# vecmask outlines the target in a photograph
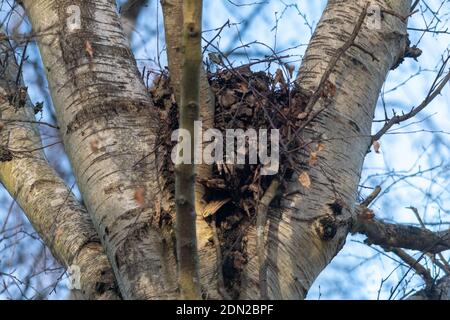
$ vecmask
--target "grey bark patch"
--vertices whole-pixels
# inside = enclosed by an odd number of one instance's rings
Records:
[[[88,125],[96,121],[98,122],[102,120],[107,121],[112,119],[118,116],[123,116],[128,113],[138,113],[143,110],[147,110],[152,108],[151,104],[145,101],[139,103],[135,103],[127,101],[113,101],[107,102],[100,103],[96,105],[81,109],[73,118],[67,125],[66,134],[70,134],[75,132]]]

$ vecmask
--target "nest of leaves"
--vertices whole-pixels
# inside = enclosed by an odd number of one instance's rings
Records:
[[[305,117],[305,108],[309,97],[287,82],[280,69],[273,75],[265,72],[252,72],[248,66],[234,69],[222,69],[209,74],[210,87],[216,98],[215,109],[214,128],[220,130],[225,138],[226,129],[256,129],[267,129],[270,137],[270,129],[278,129],[280,134],[280,165],[278,175],[261,175],[261,164],[214,164],[212,178],[197,177],[198,181],[204,185],[206,190],[205,198],[206,206],[202,214],[208,222],[216,226],[222,254],[223,272],[226,288],[233,294],[237,289],[240,282],[240,274],[247,261],[245,230],[250,226],[255,224],[258,204],[265,191],[276,176],[281,180],[281,191],[285,180],[289,180],[294,172],[301,173],[307,166],[308,153],[302,156],[302,144],[295,134]],[[175,145],[170,140],[172,131],[177,128],[178,118],[177,109],[166,78],[162,77],[152,93],[155,103],[162,111],[160,138],[168,151],[163,167],[169,185],[174,183],[173,165],[170,159],[170,151]],[[277,205],[276,200],[271,205]]]

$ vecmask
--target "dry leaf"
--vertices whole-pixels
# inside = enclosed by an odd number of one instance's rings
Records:
[[[311,186],[311,181],[309,176],[307,172],[305,171],[304,171],[299,175],[298,180],[299,182],[303,187],[308,188]]]
[[[297,119],[302,120],[306,118],[307,118],[308,114],[307,112],[302,112],[298,114]]]
[[[90,58],[93,58],[94,52],[94,51],[91,44],[88,40],[86,40],[85,47],[86,52],[89,54]]]
[[[320,152],[324,150],[325,149],[325,145],[322,143],[318,143],[317,146],[317,152]]]
[[[336,87],[331,81],[327,80],[325,84],[323,89],[322,96],[325,98],[330,98],[335,96],[336,94]]]
[[[295,66],[293,65],[287,64],[286,62],[285,67],[289,73],[290,78],[292,78],[294,70],[295,70]]]
[[[135,201],[141,206],[144,206],[145,202],[145,188],[143,187],[138,187],[135,191],[134,197]]]
[[[309,164],[311,166],[315,166],[317,164],[318,160],[318,156],[317,152],[313,151],[310,153]]]
[[[3,130],[4,126],[5,126],[3,122],[0,122],[0,131]]]
[[[375,153],[379,154],[380,152],[381,145],[379,141],[374,141],[373,144],[373,146]]]

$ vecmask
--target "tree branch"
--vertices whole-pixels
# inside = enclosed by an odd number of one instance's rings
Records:
[[[200,288],[196,225],[195,200],[195,172],[194,155],[196,147],[194,123],[198,120],[199,115],[200,75],[200,69],[202,61],[201,54],[202,12],[202,0],[184,0],[183,5],[183,68],[181,86],[180,112],[179,127],[190,135],[182,138],[189,139],[190,155],[187,163],[175,164],[175,192],[176,214],[176,230],[179,285],[182,297],[186,299],[201,299]]]
[[[450,229],[445,231],[437,232],[433,232],[429,230],[412,226],[387,223],[376,219],[367,219],[358,214],[352,227],[352,233],[359,233],[367,236],[366,243],[379,245],[383,247],[391,247],[408,249],[413,250],[417,250],[422,252],[437,253],[448,250],[450,249]]]
[[[56,259],[66,268],[72,265],[77,265],[80,269],[80,288],[85,298],[92,299],[119,299],[114,275],[86,209],[77,201],[71,192],[48,164],[41,146],[39,131],[35,126],[36,121],[28,97],[26,105],[18,109],[10,104],[5,97],[20,88],[15,82],[16,76],[21,76],[10,45],[7,40],[0,42],[1,77],[0,82],[1,102],[0,106],[2,118],[10,119],[14,117],[15,121],[5,121],[1,134],[3,143],[9,139],[9,144],[2,147],[17,149],[33,149],[33,151],[0,163],[0,180],[11,195],[16,200],[35,229],[40,235]]]
[[[159,117],[141,78],[127,39],[121,26],[115,0],[78,1],[80,25],[68,28],[68,7],[75,5],[71,0],[23,0],[24,5],[35,33],[46,72],[62,138],[84,201],[96,228],[115,274],[122,296],[126,299],[163,299],[176,297],[176,266],[173,252],[165,247],[155,204],[159,201],[159,188],[156,155],[159,151],[158,137]],[[134,166],[144,155],[148,155],[138,166]]]
[[[441,92],[450,79],[450,70],[446,76],[442,79],[440,83],[436,88],[432,88],[427,96],[420,105],[414,108],[409,112],[405,114],[401,115],[395,115],[372,137],[372,141],[377,141],[393,126],[409,119],[415,116],[429,105]]]
[[[197,216],[197,234],[200,269],[200,278],[202,289],[209,298],[216,299],[220,299],[224,292],[221,288],[220,282],[222,266],[215,268],[221,260],[220,246],[216,247],[216,251],[210,246],[209,239],[217,237],[214,228],[210,227],[204,219],[202,213],[207,204],[204,198],[206,191],[205,186],[196,180],[195,189],[195,208]],[[183,0],[161,0],[164,19],[165,36],[169,69],[169,77],[171,86],[175,96],[175,100],[180,103],[181,76],[182,74],[182,42]],[[200,116],[204,130],[214,127],[215,98],[210,89],[205,68],[200,68]],[[197,176],[208,179],[212,176],[212,166],[207,164],[201,164],[197,166]],[[172,190],[167,190],[166,193],[171,194]]]

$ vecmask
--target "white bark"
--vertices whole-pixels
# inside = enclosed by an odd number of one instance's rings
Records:
[[[348,233],[363,161],[370,144],[371,124],[378,95],[388,72],[403,52],[406,39],[406,23],[397,17],[385,14],[379,30],[369,28],[364,23],[355,41],[360,46],[373,54],[377,60],[373,60],[371,56],[356,47],[352,47],[341,57],[329,79],[336,87],[336,93],[331,102],[307,128],[301,137],[307,141],[313,140],[322,141],[325,147],[317,166],[308,170],[312,183],[309,189],[302,188],[295,178],[290,183],[288,192],[296,190],[302,191],[282,202],[284,209],[269,211],[267,245],[267,282],[269,299],[293,299],[304,298],[315,279],[342,247]],[[363,0],[347,1],[334,1],[330,0],[311,40],[299,72],[298,85],[304,90],[315,91],[329,62],[350,36],[367,1]],[[246,268],[241,298],[254,299],[260,296],[258,281],[258,265],[256,255],[256,230],[249,231],[247,249],[250,261]],[[336,228],[336,234],[327,240],[323,240],[318,228],[323,217],[328,217],[326,221],[331,228]],[[410,0],[395,1],[395,11],[402,16],[409,14]],[[328,206],[337,200],[342,200],[348,208],[343,210],[341,215],[336,216]],[[314,107],[313,112],[325,106],[321,98]],[[385,1],[372,1],[383,7]]]
[[[65,146],[84,200],[110,260],[124,298],[151,299],[175,297],[175,269],[172,252],[165,252],[165,247],[158,229],[159,218],[155,214],[154,205],[158,198],[159,182],[155,167],[155,144],[157,129],[157,115],[142,82],[126,38],[120,24],[114,0],[88,1],[24,0],[24,4],[34,30],[39,35],[38,42],[43,61],[46,67],[49,85]],[[72,32],[67,29],[67,8],[71,5],[78,5],[81,10],[81,28]]]
[[[2,142],[2,148],[12,151],[13,157],[11,161],[0,161],[0,180],[11,195],[20,206],[32,224],[59,262],[66,268],[72,265],[77,265],[81,270],[80,290],[84,297],[90,299],[119,299],[113,273],[96,232],[84,207],[80,205],[68,188],[49,165],[44,154],[38,130],[33,122],[35,117],[28,101],[26,105],[20,108],[11,105],[7,98],[8,94],[17,92],[16,79],[19,70],[10,46],[7,41],[1,41],[0,47],[2,66],[0,82],[0,94],[2,98],[0,103],[1,121],[4,126],[1,132]]]

